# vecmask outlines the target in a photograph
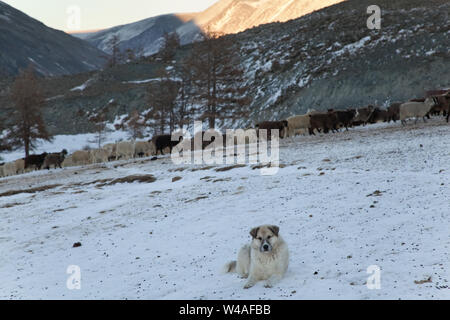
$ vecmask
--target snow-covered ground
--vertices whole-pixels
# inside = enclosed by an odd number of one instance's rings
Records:
[[[147,159],[38,172],[0,179],[0,298],[113,299],[374,299],[449,299],[450,261],[450,125],[436,119],[425,124],[421,123],[403,128],[398,124],[381,124],[334,134],[288,139],[281,142],[280,155],[282,167],[275,176],[263,176],[250,165],[222,172],[202,165],[175,166],[169,158]],[[227,261],[235,259],[240,246],[249,241],[251,227],[266,223],[278,225],[290,251],[290,262],[287,274],[275,288],[266,289],[261,282],[249,290],[242,289],[246,281],[235,274],[221,274],[222,267]],[[66,285],[69,265],[79,266],[81,273],[81,290],[69,290]],[[367,268],[372,265],[380,266],[381,289],[368,290],[367,285]],[[152,173],[157,181],[104,185],[113,179]],[[47,190],[9,195],[4,192],[50,185]],[[178,175],[182,180],[171,182]],[[81,246],[73,247],[79,241]]]
[[[96,141],[96,135],[93,133],[86,133],[88,134],[68,135],[55,135],[51,141],[38,140],[35,150],[33,150],[33,154],[39,154],[45,152],[59,152],[65,149],[70,153],[80,150],[87,146],[94,149],[99,147]],[[102,145],[128,139],[128,132],[118,130],[105,133],[105,138]],[[23,148],[9,152],[0,153],[1,160],[6,162],[13,161],[24,157],[24,153]],[[107,124],[112,129],[114,124]]]

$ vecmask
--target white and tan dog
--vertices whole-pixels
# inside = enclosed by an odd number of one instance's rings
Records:
[[[264,225],[252,229],[250,232],[252,239],[251,244],[243,246],[239,252],[237,261],[231,261],[225,265],[225,272],[237,272],[242,278],[249,278],[244,288],[247,289],[255,285],[257,281],[266,280],[265,287],[269,288],[273,286],[282,279],[288,267],[289,257],[288,249],[287,245],[279,234],[279,227],[272,225]]]

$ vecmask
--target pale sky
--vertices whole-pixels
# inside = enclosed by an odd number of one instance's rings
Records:
[[[194,12],[202,11],[210,6],[218,0],[106,0],[0,0],[53,28],[68,31],[101,29],[137,21],[146,18],[162,14],[171,13]],[[76,12],[80,12],[79,16]]]

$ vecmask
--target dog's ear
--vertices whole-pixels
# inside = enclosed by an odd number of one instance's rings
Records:
[[[273,225],[269,227],[269,231],[270,230],[275,234],[273,235],[278,236],[279,232],[279,227],[274,225]]]
[[[259,227],[257,227],[253,228],[250,232],[250,236],[251,234],[252,238],[256,238],[257,236],[257,232],[258,234]]]

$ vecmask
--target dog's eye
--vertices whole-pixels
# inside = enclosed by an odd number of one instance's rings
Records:
[[[271,237],[272,236],[268,236],[267,239],[270,239]]]
[[[261,241],[263,239],[260,237],[256,238]]]

